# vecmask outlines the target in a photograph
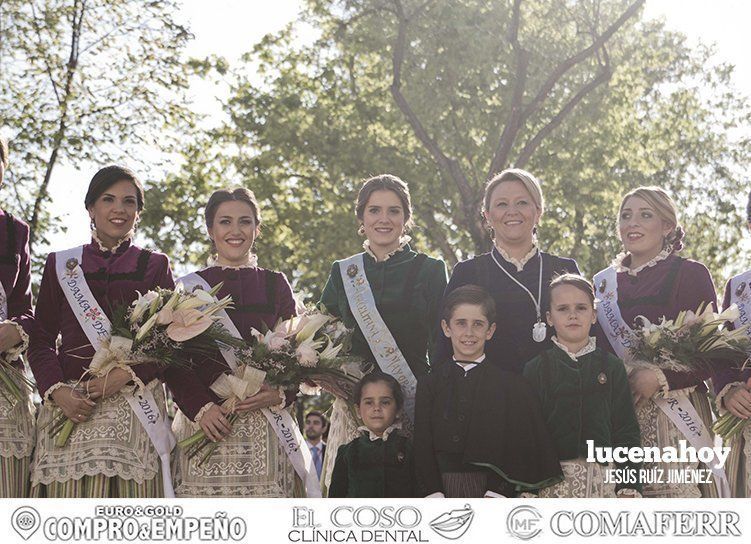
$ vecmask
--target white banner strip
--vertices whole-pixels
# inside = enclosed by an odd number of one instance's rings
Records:
[[[340,271],[349,306],[381,370],[393,376],[401,385],[405,399],[404,406],[405,413],[413,424],[417,380],[400,350],[396,342],[377,309],[373,294],[365,273],[363,253],[361,253],[339,262]]]
[[[697,412],[686,394],[681,392],[675,397],[659,397],[652,399],[655,403],[668,417],[694,448],[706,448],[712,452],[714,444],[711,436]],[[728,498],[732,496],[729,483],[724,468],[718,464],[716,457],[706,465],[711,469],[714,476],[714,482],[720,498]]]

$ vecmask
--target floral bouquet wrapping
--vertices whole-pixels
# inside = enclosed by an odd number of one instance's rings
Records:
[[[15,367],[7,358],[7,354],[0,354],[0,395],[8,401],[12,406],[19,402],[23,402],[27,400],[31,391],[33,390],[34,385],[26,376],[23,371]]]
[[[720,436],[726,441],[730,440],[737,434],[741,432],[749,422],[749,419],[744,419],[734,415],[728,411],[721,415],[715,422],[713,426],[713,431]],[[745,389],[751,389],[751,378],[749,378],[745,384]]]
[[[235,339],[217,320],[215,313],[232,305],[231,296],[217,301],[215,295],[221,287],[221,283],[209,291],[197,289],[190,293],[186,293],[181,283],[174,290],[158,289],[139,296],[130,306],[122,306],[114,309],[113,314],[111,336],[95,354],[84,377],[106,377],[112,370],[147,363],[154,363],[161,367],[178,366],[190,366],[191,357],[215,354],[216,341],[240,350],[244,347],[244,341]],[[57,437],[56,446],[65,446],[75,424],[62,414],[52,422],[51,435]],[[85,382],[76,387],[85,394]]]
[[[239,364],[234,373],[221,375],[211,386],[212,391],[223,400],[222,406],[231,425],[239,416],[234,410],[236,404],[259,392],[263,384],[288,390],[298,390],[309,395],[320,387],[345,398],[351,398],[354,387],[361,376],[359,360],[347,357],[350,347],[351,331],[335,318],[316,311],[308,311],[302,315],[278,323],[274,328],[263,333],[255,329],[251,331],[253,338],[252,346],[235,351]],[[218,444],[210,442],[202,429],[178,443],[185,450],[189,459],[201,453],[198,463],[199,467],[212,455]]]
[[[724,362],[734,363],[745,358],[751,344],[744,328],[732,330],[727,328],[726,323],[735,320],[738,316],[738,310],[735,304],[720,314],[714,312],[711,305],[703,304],[695,311],[681,311],[675,320],[662,319],[659,324],[652,324],[642,316],[636,318],[642,326],[634,330],[632,338],[633,342],[629,350],[634,365],[681,372],[693,372],[711,369],[712,364]]]
[[[347,356],[350,350],[352,330],[347,329],[342,322],[331,316],[312,309],[301,315],[279,323],[271,330],[264,333],[253,329],[253,366],[266,372],[266,383],[289,390],[299,389],[305,394],[310,394],[319,388],[350,401],[355,387],[361,375],[357,370],[362,362],[358,359]]]

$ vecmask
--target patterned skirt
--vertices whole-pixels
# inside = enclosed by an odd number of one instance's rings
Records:
[[[68,443],[62,447],[55,446],[55,439],[45,429],[62,412],[51,403],[44,404],[40,411],[38,422],[40,430],[37,434],[36,447],[31,472],[32,494],[36,496],[59,497],[163,497],[163,490],[159,457],[146,431],[123,395],[118,393],[98,402],[89,421],[77,424],[71,434]],[[163,386],[157,379],[148,384],[163,417],[166,412]]]
[[[731,447],[731,451],[726,462],[725,467],[731,488],[732,496],[736,498],[747,498],[751,497],[751,424],[747,424],[744,428],[745,429],[723,445]]]
[[[29,473],[31,456],[35,440],[34,408],[31,398],[31,390],[24,401],[9,400],[5,395],[0,395],[0,463],[2,471],[0,478],[0,498],[24,498],[29,496]],[[29,389],[21,384],[17,384],[24,389]]]
[[[213,453],[202,465],[198,465],[201,454],[189,458],[181,448],[177,447],[173,452],[173,472],[176,497],[279,497],[286,498],[305,496],[301,480],[297,476],[293,466],[266,418],[260,410],[248,412],[242,412],[234,423],[232,433],[219,443]],[[189,419],[179,410],[172,425],[178,442],[192,435],[201,428]]]
[[[663,411],[653,401],[647,401],[636,407],[636,413],[641,432],[641,447],[672,447],[679,448],[679,440],[687,440],[684,436]],[[643,484],[643,497],[688,498],[694,498],[705,497],[716,498],[718,494],[713,483],[707,484],[683,483],[665,481],[660,483]],[[712,429],[712,414],[706,393],[693,391],[688,394],[689,399],[707,429]],[[667,475],[668,471],[683,470],[697,470],[701,464],[703,469],[709,468],[698,462],[673,462],[649,463],[645,462],[642,467],[646,470],[661,469],[665,475],[664,480],[668,480]]]
[[[546,498],[612,498],[616,496],[614,483],[605,483],[605,472],[608,467],[592,462],[587,462],[584,458],[561,461],[561,467],[565,479],[556,484],[540,490],[539,497]]]

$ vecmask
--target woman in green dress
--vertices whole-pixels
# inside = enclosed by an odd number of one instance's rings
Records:
[[[444,261],[414,251],[409,244],[411,239],[407,234],[412,222],[412,211],[409,191],[405,182],[393,175],[379,175],[365,181],[358,195],[356,213],[360,226],[358,233],[366,238],[363,244],[364,252],[334,263],[319,302],[330,313],[341,318],[346,326],[355,329],[352,342],[352,352],[398,379],[405,396],[405,407],[402,420],[409,434],[413,412],[416,378],[429,371],[428,350],[437,329],[440,304],[447,281]],[[322,477],[324,486],[329,484],[338,447],[358,436],[358,427],[352,407],[338,397],[333,408]]]

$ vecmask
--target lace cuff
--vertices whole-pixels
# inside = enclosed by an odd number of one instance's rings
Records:
[[[627,497],[642,498],[642,494],[638,490],[631,488],[622,488],[616,492],[616,497]]]
[[[54,403],[54,401],[51,396],[53,392],[62,387],[69,387],[69,385],[64,382],[58,382],[50,387],[46,392],[43,399],[45,403],[49,402]]]
[[[531,492],[523,492],[519,494],[518,498],[524,498],[528,499],[533,498],[539,498],[539,495],[536,494]]]
[[[207,403],[199,410],[197,414],[193,420],[194,423],[199,424],[202,417],[207,413],[209,409],[213,407],[216,404],[212,401]]]
[[[9,349],[6,353],[6,359],[9,361],[14,361],[19,358],[21,354],[25,352],[29,344],[29,337],[20,324],[12,320],[6,320],[1,323],[2,325],[9,324],[14,326],[18,332],[21,338],[21,342],[17,345]]]
[[[272,406],[269,408],[273,411],[278,412],[286,408],[287,404],[287,399],[286,394],[284,389],[280,386],[278,388],[278,392],[280,399],[280,403]]]
[[[717,394],[715,399],[716,405],[718,410],[721,415],[727,412],[727,410],[724,406],[724,398],[733,387],[740,386],[742,387],[746,385],[742,382],[731,382],[724,386],[721,391]]]
[[[139,377],[135,373],[132,367],[128,365],[119,364],[115,367],[125,370],[131,377],[131,381],[135,383],[137,387],[141,390],[145,389],[145,385]]]
[[[429,499],[434,498],[445,498],[445,497],[444,493],[439,491],[440,492],[435,492],[425,497],[425,498]]]

